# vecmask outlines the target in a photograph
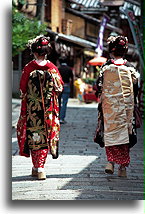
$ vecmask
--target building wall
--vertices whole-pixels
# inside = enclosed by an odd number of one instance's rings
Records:
[[[62,16],[63,18],[62,13],[62,0],[52,0],[51,3],[51,27],[52,31],[61,33],[62,31]]]
[[[85,29],[84,31],[85,27],[85,21],[84,19],[69,13],[65,13],[65,19],[69,19],[72,20],[72,29],[71,33],[72,35],[80,37],[80,38],[84,38],[85,36]]]
[[[27,4],[24,5],[22,9],[23,12],[26,13],[27,13],[27,15],[31,17],[35,17],[36,16],[36,12],[37,6],[36,5],[37,1],[35,0],[27,0]]]
[[[97,36],[99,31],[100,25],[101,24],[96,25],[96,26],[93,24],[86,22],[86,34],[87,36],[96,37],[96,34]]]
[[[134,44],[134,42],[131,30],[129,26],[128,21],[127,19],[122,19],[121,22],[122,29],[123,31],[123,35],[128,37],[128,42],[132,44]]]

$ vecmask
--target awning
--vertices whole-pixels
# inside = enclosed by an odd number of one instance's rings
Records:
[[[100,66],[104,64],[107,60],[107,58],[99,56],[100,57],[95,57],[87,62],[87,64],[94,66],[96,66],[100,65]]]
[[[85,48],[87,48],[95,50],[96,46],[96,43],[91,42],[87,40],[83,39],[82,38],[71,35],[68,35],[60,33],[53,32],[53,31],[49,29],[45,30],[51,35],[52,35],[56,38],[55,41],[56,41],[56,43],[59,38],[66,41],[71,42],[71,43],[79,45]],[[131,54],[138,51],[135,49],[135,45],[134,44],[130,44],[129,42],[128,47],[128,54]],[[104,42],[103,50],[107,51],[107,44],[108,43]]]
[[[58,41],[56,40],[60,39],[76,44],[81,46],[85,48],[89,48],[93,49],[91,48],[95,49],[96,47],[96,43],[91,42],[89,41],[76,36],[63,34],[62,33],[58,33],[51,31],[53,30],[47,29],[46,30],[49,34],[54,36],[56,37],[55,41]]]
[[[59,33],[58,34],[58,38],[66,40],[75,44],[77,44],[85,48],[86,47],[90,48],[94,48],[95,50],[96,46],[96,43],[91,42],[86,40],[79,37],[78,37],[71,35],[67,35]]]

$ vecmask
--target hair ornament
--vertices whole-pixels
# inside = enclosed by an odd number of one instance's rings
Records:
[[[108,45],[110,42],[114,42],[116,39],[116,37],[114,36],[110,36],[107,40]]]
[[[128,38],[126,37],[125,36],[126,44],[128,44]]]
[[[125,46],[125,41],[121,40],[120,40],[118,44],[123,46],[124,44]]]
[[[28,40],[27,48],[28,46],[31,50],[31,48],[34,43],[37,44],[38,42],[38,48],[40,46],[41,49],[41,45],[46,45],[50,46],[49,39],[51,38],[47,37],[43,36],[45,35],[40,35],[35,38],[30,40]],[[42,37],[42,42],[41,40]]]
[[[41,45],[48,45],[49,41],[48,40],[44,38],[45,39],[42,39]]]

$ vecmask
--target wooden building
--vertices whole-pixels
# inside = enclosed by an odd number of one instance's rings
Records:
[[[80,74],[83,70],[88,60],[94,57],[100,26],[101,21],[104,14],[108,14],[110,17],[110,22],[106,26],[104,34],[104,47],[103,55],[107,57],[107,49],[106,40],[112,31],[118,34],[122,34],[129,37],[129,53],[131,56],[134,51],[134,43],[130,29],[126,18],[119,11],[119,7],[129,7],[131,4],[134,8],[136,17],[140,17],[141,13],[139,1],[129,0],[124,1],[122,0],[115,1],[103,0],[38,0],[26,0],[26,4],[20,10],[25,13],[31,17],[38,17],[41,22],[47,22],[47,33],[50,37],[52,42],[53,50],[50,60],[57,65],[59,65],[59,57],[65,55],[68,59],[68,64],[73,68],[75,75]],[[19,66],[17,56],[13,59],[14,65],[14,70],[19,70],[18,73],[20,76],[20,70],[31,58],[26,56],[29,54],[27,49],[22,54],[22,62]],[[116,5],[108,5],[112,2],[116,2]],[[16,90],[18,90],[17,84],[15,81]]]

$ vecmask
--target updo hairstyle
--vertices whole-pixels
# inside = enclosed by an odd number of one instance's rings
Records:
[[[121,36],[110,36],[107,41],[107,42],[109,45],[109,53],[113,53],[114,56],[120,56],[122,57],[127,53],[128,49],[128,41],[127,37]]]
[[[50,42],[50,38],[48,37],[46,37],[42,35],[40,35],[33,39],[28,41],[28,45],[27,45],[31,50],[32,53],[38,53],[39,56],[45,56],[46,54],[49,55],[52,49]]]

